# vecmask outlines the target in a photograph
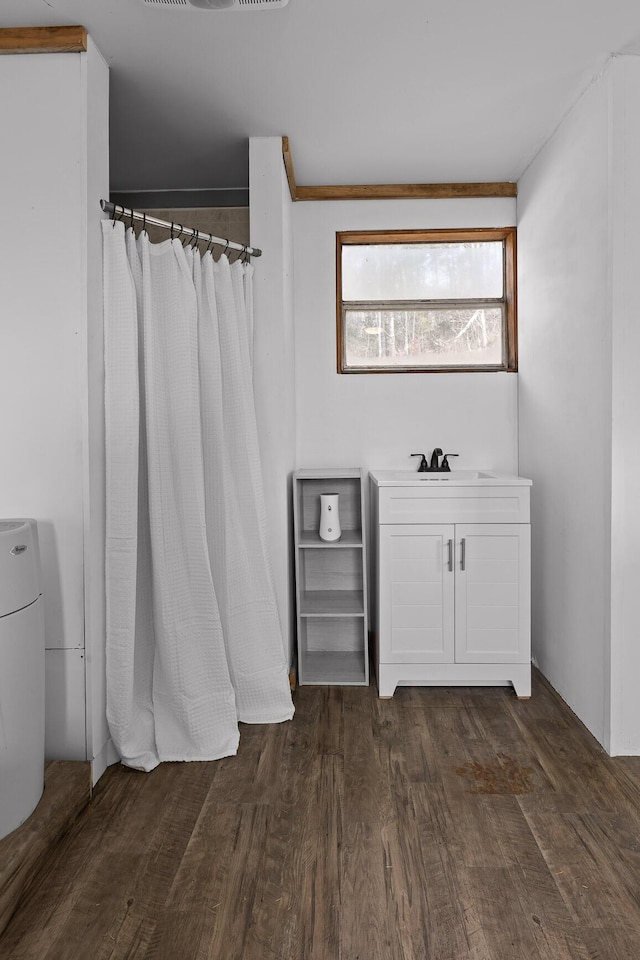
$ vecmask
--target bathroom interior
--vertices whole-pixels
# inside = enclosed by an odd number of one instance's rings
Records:
[[[235,129],[233,158],[243,172],[203,183],[180,182],[167,160],[161,186],[157,178],[124,181],[112,138],[127,103],[121,89],[110,108],[110,86],[120,69],[116,43],[97,8],[70,0],[43,7],[11,1],[0,14],[0,30],[83,23],[89,32],[82,52],[31,53],[4,49],[0,61],[2,236],[0,424],[0,517],[38,520],[45,641],[45,754],[59,823],[42,831],[66,829],[118,756],[106,716],[104,364],[101,198],[262,250],[254,260],[253,384],[272,574],[289,669],[296,672],[296,626],[292,496],[295,471],[358,468],[363,472],[416,470],[410,454],[439,447],[458,454],[456,468],[531,479],[531,656],[534,666],[611,758],[640,756],[639,646],[640,508],[637,496],[640,449],[638,430],[640,335],[636,295],[640,202],[640,28],[631,11],[606,40],[613,45],[575,69],[552,110],[508,162],[479,148],[478,162],[460,163],[448,177],[428,162],[438,143],[425,144],[421,177],[409,163],[377,173],[370,151],[340,173],[340,137],[353,138],[353,130],[336,133],[334,168],[312,165],[303,135],[283,116],[274,130],[252,111]],[[347,376],[336,373],[335,284],[336,234],[342,231],[517,227],[518,371]],[[291,156],[299,183],[512,182],[514,195],[305,200],[292,196]],[[135,26],[151,14],[187,42],[218,17],[238,43],[241,18],[280,17],[289,44],[300,0],[290,0],[280,11],[197,11],[187,27],[186,12],[146,10],[139,0]],[[44,836],[20,866],[0,867],[0,906],[17,903],[16,871],[23,886],[47,849]],[[320,139],[331,119],[324,104],[314,119]],[[379,116],[377,137],[394,138],[391,115],[388,134]],[[152,105],[142,127],[148,133],[156,115]],[[357,30],[353,10],[344,29]],[[398,19],[378,3],[380,16]],[[227,118],[221,91],[220,123]],[[463,144],[473,159],[474,142]]]

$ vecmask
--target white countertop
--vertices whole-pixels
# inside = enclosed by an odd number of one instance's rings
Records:
[[[419,472],[415,470],[374,470],[369,473],[370,478],[378,486],[414,486],[421,487],[426,484],[432,485],[463,486],[532,486],[532,481],[523,477],[484,470],[453,470],[439,473]]]

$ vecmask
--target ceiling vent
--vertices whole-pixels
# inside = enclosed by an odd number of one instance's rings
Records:
[[[248,10],[262,8],[276,8],[286,6],[290,0],[142,0],[146,5],[150,5],[167,8],[175,8],[179,7],[187,9],[191,6],[206,10],[237,10],[244,9]]]

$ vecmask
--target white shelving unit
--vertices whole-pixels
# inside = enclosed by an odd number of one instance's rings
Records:
[[[293,488],[298,656],[298,679],[300,684],[369,685],[366,560],[363,485],[363,475],[359,468],[336,469],[300,470],[294,473]],[[325,493],[339,494],[339,513],[342,535],[340,541],[328,543],[321,540],[318,533],[320,518],[320,495]]]

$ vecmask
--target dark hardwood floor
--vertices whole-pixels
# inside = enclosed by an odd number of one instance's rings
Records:
[[[147,775],[112,766],[101,780],[92,801],[49,860],[0,941],[1,960],[325,960],[640,960],[640,759],[610,759],[543,680],[536,678],[532,700],[518,701],[511,690],[399,688],[393,700],[377,700],[375,689],[306,687],[296,691],[296,717],[290,724],[242,727],[239,756],[214,763],[166,764]]]

